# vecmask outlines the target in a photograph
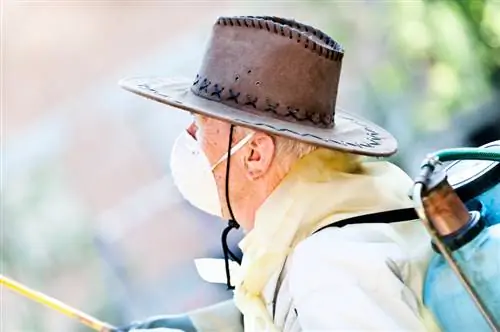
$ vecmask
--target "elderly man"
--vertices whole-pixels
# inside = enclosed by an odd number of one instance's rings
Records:
[[[321,31],[295,21],[273,17],[222,17],[217,20],[200,69],[194,81],[174,80],[166,78],[128,78],[120,83],[125,89],[173,107],[191,112],[195,121],[178,139],[172,152],[172,172],[179,190],[194,206],[230,221],[222,237],[226,263],[227,284],[234,289],[234,300],[181,315],[158,317],[131,325],[123,330],[162,328],[189,331],[330,331],[337,330],[420,331],[435,328],[421,301],[422,280],[430,252],[427,234],[416,218],[407,195],[412,182],[405,173],[389,162],[361,160],[361,156],[388,156],[396,152],[397,143],[389,133],[374,124],[339,109],[336,104],[338,86],[344,52],[340,45]],[[241,226],[247,234],[240,245],[244,254],[241,267],[229,270],[229,252],[225,239],[230,229]]]

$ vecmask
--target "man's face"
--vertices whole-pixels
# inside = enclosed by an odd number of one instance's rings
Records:
[[[231,207],[236,218],[243,228],[248,229],[245,219],[247,214],[244,210],[255,205],[252,201],[252,187],[254,190],[267,179],[265,175],[269,172],[274,153],[274,142],[269,135],[257,131],[250,141],[232,155],[230,161],[229,190]],[[195,121],[188,129],[189,134],[196,138],[211,165],[215,165],[228,152],[230,131],[230,124],[210,118],[196,115]],[[231,219],[227,205],[225,187],[227,159],[215,167],[213,171],[219,194],[224,219]],[[233,129],[233,146],[245,137],[243,131]]]

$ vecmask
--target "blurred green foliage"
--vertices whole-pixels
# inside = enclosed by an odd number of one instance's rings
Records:
[[[488,97],[491,88],[497,83],[493,79],[500,66],[499,60],[500,30],[495,32],[493,25],[493,17],[497,17],[497,23],[500,18],[500,7],[498,2],[473,0],[469,1],[455,0],[457,1],[430,1],[422,2],[418,5],[409,6],[404,3],[399,3],[398,10],[401,27],[399,31],[399,49],[406,58],[417,63],[427,71],[427,88],[415,118],[420,126],[425,123],[425,127],[432,125],[440,127],[445,126],[447,121],[454,112],[467,110]],[[428,119],[433,119],[430,124]]]
[[[358,93],[364,104],[363,108],[369,117],[396,135],[400,143],[400,153],[392,160],[398,164],[409,157],[418,138],[430,132],[441,132],[457,128],[450,128],[451,121],[457,114],[475,111],[500,91],[500,0],[424,0],[377,2],[325,2],[312,0],[312,7],[321,15],[328,17],[330,34],[345,46],[347,61],[355,62],[362,66],[367,63],[363,69],[363,81]]]
[[[446,129],[453,113],[470,110],[489,97],[495,84],[494,77],[500,66],[499,58],[500,32],[497,26],[500,16],[500,7],[498,2],[488,1],[457,1],[428,1],[396,2],[390,10],[393,28],[388,40],[392,61],[378,68],[373,76],[373,85],[377,87],[377,92],[383,94],[414,94],[408,99],[414,103],[411,108],[416,131]]]

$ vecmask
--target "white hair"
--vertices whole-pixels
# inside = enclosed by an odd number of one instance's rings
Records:
[[[279,157],[291,157],[294,159],[299,159],[312,152],[317,149],[317,146],[285,137],[272,135],[275,143],[275,155]]]
[[[286,137],[269,134],[273,138],[275,145],[275,152],[276,160],[280,160],[280,165],[288,169],[293,163],[319,148],[318,146],[313,145]],[[335,155],[335,159],[337,162],[331,165],[341,171],[352,173],[357,172],[361,166],[361,161],[359,156],[354,154],[337,150],[331,150],[331,153]],[[244,136],[255,131],[253,130],[237,126],[237,130],[241,132]]]

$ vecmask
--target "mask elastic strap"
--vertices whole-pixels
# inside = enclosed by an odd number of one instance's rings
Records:
[[[248,134],[236,144],[232,147],[231,146],[231,141],[230,141],[227,154],[223,154],[219,160],[212,166],[212,171],[221,163],[226,160],[229,160],[232,154],[233,154],[243,147],[246,143],[247,144],[254,135],[253,131],[252,133]],[[232,132],[233,130],[231,128],[230,137],[232,137]]]
[[[224,230],[222,234],[221,239],[224,256],[225,263],[226,281],[228,290],[234,289],[234,286],[231,285],[230,277],[229,262],[229,257],[230,257],[239,264],[241,265],[241,260],[236,257],[230,250],[227,243],[227,237],[229,233],[233,228],[237,229],[240,227],[235,218],[231,206],[229,196],[229,177],[231,149],[231,145],[233,138],[233,131],[234,127],[232,124],[230,128],[228,152],[227,156],[226,177],[225,184],[226,202],[230,215],[230,219],[227,226]]]

